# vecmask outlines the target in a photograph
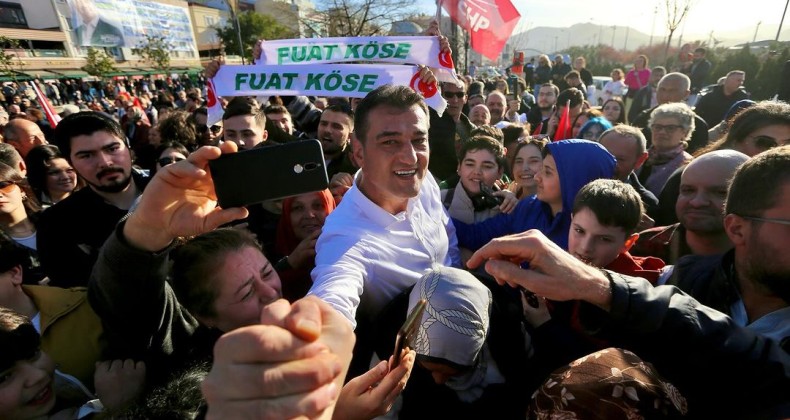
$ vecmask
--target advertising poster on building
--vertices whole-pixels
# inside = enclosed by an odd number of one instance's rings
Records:
[[[74,28],[75,42],[82,46],[135,48],[145,41],[145,35],[165,37],[172,45],[175,51],[191,51],[195,49],[195,42],[186,8],[149,1],[135,0],[67,0],[71,13],[72,27]]]

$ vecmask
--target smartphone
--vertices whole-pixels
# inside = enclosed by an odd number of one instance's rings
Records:
[[[399,330],[396,336],[395,345],[393,353],[392,362],[390,365],[390,370],[396,368],[400,363],[402,351],[411,341],[415,333],[416,333],[418,324],[426,307],[427,303],[427,299],[420,299],[408,315],[405,321]]]
[[[239,207],[274,199],[322,190],[328,188],[328,179],[321,144],[318,140],[303,140],[294,142],[252,149],[224,155],[209,162],[209,166],[219,204],[223,208]]]

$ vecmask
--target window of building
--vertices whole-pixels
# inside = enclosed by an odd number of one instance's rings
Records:
[[[28,26],[24,13],[20,4],[5,2],[0,2],[0,27],[23,28],[27,28]]]

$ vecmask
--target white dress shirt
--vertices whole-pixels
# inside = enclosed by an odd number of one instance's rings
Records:
[[[460,259],[454,227],[441,202],[439,187],[430,172],[422,182],[419,195],[409,200],[406,211],[393,215],[375,204],[358,189],[357,180],[362,171],[358,171],[353,186],[344,196],[339,206],[327,217],[316,245],[316,266],[312,272],[313,285],[308,293],[323,299],[342,314],[356,327],[355,315],[358,307],[371,317],[379,313],[391,300],[416,282],[424,274],[435,267],[448,266],[460,267]]]

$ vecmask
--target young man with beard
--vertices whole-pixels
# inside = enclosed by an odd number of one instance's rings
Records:
[[[729,187],[724,208],[724,232],[735,247],[723,254],[708,257],[691,256],[681,259],[675,268],[676,276],[671,282],[703,304],[728,314],[737,325],[746,327],[761,335],[771,338],[780,343],[784,350],[790,352],[790,260],[785,256],[790,243],[790,189],[790,146],[784,146],[764,152],[744,163],[736,172]]]
[[[145,174],[132,168],[131,154],[120,125],[107,115],[95,112],[82,112],[69,116],[59,123],[55,131],[55,140],[61,151],[88,186],[83,188],[43,213],[38,223],[37,244],[40,260],[50,280],[50,285],[61,287],[86,286],[99,250],[117,223],[133,206],[149,179]]]
[[[322,112],[318,127],[317,133],[318,139],[321,143],[324,155],[328,177],[331,179],[335,174],[343,172],[343,173],[354,174],[357,169],[356,165],[352,162],[350,157],[351,153],[350,142],[351,135],[354,130],[354,113],[349,106],[333,105],[328,107]]]
[[[537,106],[532,108],[527,115],[527,119],[530,124],[530,126],[536,129],[542,124],[540,134],[546,134],[548,129],[548,119],[552,116],[557,100],[559,94],[559,90],[557,86],[551,83],[544,83],[540,88],[537,95]]]

